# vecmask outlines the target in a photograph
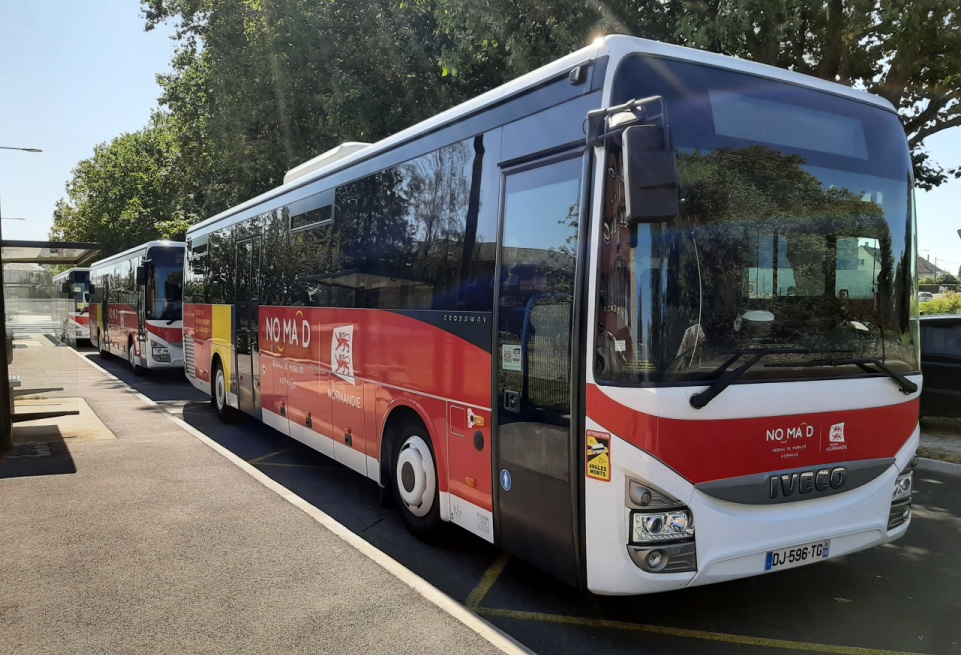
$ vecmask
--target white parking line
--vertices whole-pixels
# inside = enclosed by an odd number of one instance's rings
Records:
[[[307,514],[330,531],[418,593],[424,598],[459,621],[475,633],[503,652],[512,655],[533,655],[531,651],[491,624],[478,616],[418,575],[356,535],[340,523],[239,457],[188,424],[157,403],[136,390],[80,353],[74,351],[79,358],[104,375],[126,386],[129,392],[134,394],[145,403],[159,411],[178,426],[218,453],[259,482]]]

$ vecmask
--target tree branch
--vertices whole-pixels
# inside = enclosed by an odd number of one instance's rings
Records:
[[[906,133],[910,134],[919,130],[930,121],[936,119],[938,114],[943,109],[953,100],[957,100],[961,96],[961,92],[955,92],[936,99],[929,99],[929,103],[927,107],[915,116],[905,121],[905,129]]]
[[[957,115],[951,119],[939,122],[929,128],[918,131],[914,136],[910,137],[909,142],[912,147],[920,146],[927,137],[949,128],[954,127],[961,126],[961,115]]]

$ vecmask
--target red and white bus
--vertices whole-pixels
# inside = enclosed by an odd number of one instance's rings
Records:
[[[899,538],[910,524],[911,471],[918,442],[919,357],[911,158],[898,116],[887,101],[835,84],[759,64],[615,35],[373,145],[347,144],[291,171],[281,186],[189,229],[184,321],[186,374],[222,414],[237,408],[392,489],[407,525],[418,534],[451,522],[578,586],[603,594],[635,594],[713,583],[837,557]]]
[[[103,355],[115,355],[126,358],[134,370],[179,368],[183,366],[182,292],[185,246],[183,242],[151,241],[95,263],[91,268],[92,295],[90,340]]]
[[[65,341],[74,344],[79,340],[89,340],[89,272],[90,268],[72,268],[55,275],[52,280],[55,288],[61,295],[67,299],[67,311],[63,323],[63,335]]]

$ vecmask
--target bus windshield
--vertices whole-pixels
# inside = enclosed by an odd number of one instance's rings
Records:
[[[148,255],[151,265],[150,269],[152,274],[147,283],[147,298],[145,319],[151,319],[173,321],[182,320],[182,294],[184,251],[182,248],[151,248]]]
[[[894,371],[918,371],[917,308],[911,301],[915,280],[911,163],[898,116],[878,107],[803,87],[695,64],[638,57],[625,62],[616,73],[613,104],[654,95],[663,95],[677,159],[680,215],[664,223],[632,225],[623,219],[622,191],[616,187],[623,155],[614,146],[609,156],[609,197],[599,261],[599,337],[594,369],[599,380],[616,383],[694,383],[716,379],[763,350],[763,359],[744,373],[743,379],[810,378],[865,374],[865,359],[882,361]]]
[[[72,289],[72,295],[77,313],[86,313],[89,303],[89,271],[74,271],[70,280]]]

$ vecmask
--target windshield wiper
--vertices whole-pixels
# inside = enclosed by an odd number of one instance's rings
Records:
[[[717,368],[712,374],[724,373],[732,364],[745,355],[754,355],[738,368],[721,376],[704,391],[691,395],[690,404],[696,409],[701,409],[765,356],[772,354],[812,354],[812,350],[808,348],[763,348],[759,349],[748,349],[736,351],[734,355]]]
[[[906,394],[915,393],[918,389],[917,384],[911,381],[901,374],[889,367],[878,358],[840,358],[838,359],[817,359],[804,362],[782,363],[772,363],[765,365],[769,367],[792,366],[804,367],[856,365],[863,370],[870,373],[878,372],[867,367],[871,363],[898,383],[901,391]]]

